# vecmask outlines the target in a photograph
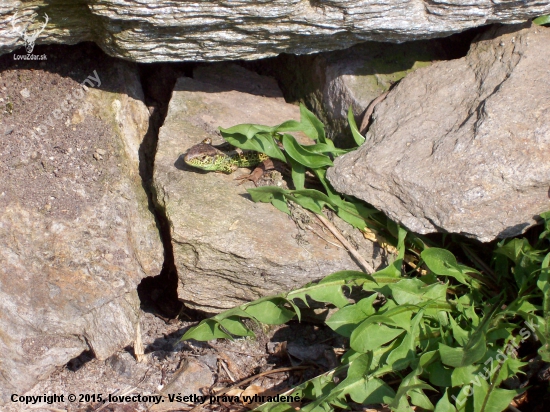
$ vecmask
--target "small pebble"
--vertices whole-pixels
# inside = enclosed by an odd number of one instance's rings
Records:
[[[28,98],[30,97],[30,93],[28,89],[26,88],[22,90],[21,89],[20,93],[24,98]]]

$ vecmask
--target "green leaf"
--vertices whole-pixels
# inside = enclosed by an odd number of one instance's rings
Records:
[[[305,181],[305,176],[306,170],[305,166],[300,163],[296,162],[294,159],[289,156],[288,160],[291,167],[291,173],[292,181],[294,185],[295,189],[299,190],[304,189]]]
[[[354,359],[350,364],[348,369],[347,378],[353,379],[365,377],[368,372],[370,366],[372,361],[372,353],[366,353],[368,354],[363,354]]]
[[[304,146],[304,150],[305,149],[310,152],[315,153],[328,154],[339,155],[348,153],[354,149],[344,149],[336,148],[331,140],[327,140],[327,143],[316,143],[318,144]]]
[[[362,299],[355,304],[346,306],[340,309],[331,316],[326,322],[327,325],[336,332],[345,337],[350,337],[354,329],[364,320],[375,313],[375,310],[372,305],[377,296],[375,293],[369,297]]]
[[[295,316],[294,312],[282,306],[286,301],[280,298],[271,298],[273,299],[260,301],[257,303],[251,303],[243,310],[255,318],[260,322],[267,324],[276,325],[284,324],[290,320]]]
[[[398,371],[407,368],[416,357],[416,341],[419,334],[418,327],[423,315],[423,311],[420,311],[413,319],[411,323],[412,324],[410,332],[403,337],[399,346],[390,353],[387,359],[387,364],[391,366],[393,371]]]
[[[276,194],[277,195],[273,195],[273,197],[271,200],[272,205],[282,212],[287,214],[290,215],[290,210],[289,210],[287,202],[284,196]]]
[[[450,347],[442,343],[439,343],[439,349],[443,364],[456,368],[464,366],[470,365],[484,357],[486,349],[484,337],[478,336],[474,344],[468,349],[461,347]]]
[[[368,318],[358,326],[352,333],[350,339],[350,346],[357,352],[365,353],[380,347],[393,340],[405,332],[403,329],[398,329],[389,327],[383,324],[370,323]]]
[[[464,347],[450,347],[442,343],[439,343],[439,349],[442,361],[446,365],[457,368],[471,365],[483,358],[487,350],[486,341],[486,333],[494,314],[499,308],[501,304],[495,304],[491,310],[487,311],[481,323],[472,334]]]
[[[270,203],[276,194],[281,195],[285,195],[289,192],[279,187],[271,186],[266,186],[264,187],[260,187],[246,190],[251,196],[251,197],[254,202],[259,202]]]
[[[239,317],[231,317],[223,319],[219,322],[222,328],[224,329],[234,336],[247,336],[251,337],[255,334],[245,326],[242,322]]]
[[[227,142],[236,147],[246,150],[251,150],[264,153],[268,156],[286,163],[286,157],[278,146],[273,138],[270,134],[262,133],[255,134],[254,136],[249,138],[245,135],[236,133],[234,134],[229,134],[222,132],[222,135]]]
[[[287,154],[297,162],[305,166],[313,169],[320,168],[328,166],[332,166],[332,162],[328,156],[321,154],[310,153],[306,150],[298,143],[294,137],[288,134],[284,134],[282,140],[283,146]]]
[[[454,255],[446,249],[434,248],[431,248],[421,251],[421,257],[431,271],[440,276],[450,276],[456,279],[463,284],[468,285],[460,266],[458,264]],[[473,268],[470,272],[476,272]]]
[[[446,303],[446,295],[447,285],[441,284],[437,284],[427,285],[419,279],[404,279],[393,285],[389,286],[395,301],[399,304],[410,304],[415,305],[430,301],[436,301],[442,303]]]
[[[302,104],[300,104],[301,122],[304,127],[303,132],[309,137],[314,140],[316,140],[320,143],[327,143],[327,140],[325,136],[325,132],[323,123],[310,111]]]
[[[339,308],[342,308],[350,303],[344,295],[342,291],[342,283],[337,283],[332,285],[325,283],[323,284],[319,284],[308,287],[302,288],[297,292],[292,293],[289,297],[298,298],[302,299],[303,301],[307,303],[306,295],[312,299],[319,302],[330,303]]]
[[[276,133],[293,132],[302,131],[305,129],[304,124],[303,126],[301,122],[294,120],[289,120],[284,122],[277,126],[273,127],[271,131],[272,133]]]
[[[365,137],[361,135],[357,127],[352,109],[351,105],[348,111],[347,118],[351,129],[352,135],[357,146],[361,146],[364,142],[365,141]]]
[[[550,273],[549,269],[550,261],[550,253],[548,253],[542,263],[542,269],[537,282],[537,287],[542,291],[543,299],[543,320],[537,329],[537,335],[541,341],[542,345],[538,352],[544,362],[550,362]]]
[[[434,385],[442,387],[449,387],[454,386],[452,383],[452,374],[455,369],[447,368],[438,360],[430,364],[425,368],[429,375],[429,381]]]
[[[474,406],[475,412],[501,412],[507,409],[508,406],[515,396],[522,392],[522,390],[512,390],[496,389],[490,386],[486,381],[482,379],[479,385],[474,385],[473,390]]]
[[[543,15],[533,20],[533,24],[534,23],[538,25],[543,25],[550,24],[550,15]]]
[[[364,273],[364,272],[349,270],[345,270],[343,271],[339,271],[331,274],[322,279],[319,283],[323,283],[332,282],[337,280],[349,282],[364,279],[369,279],[375,282],[374,278],[370,275]]]
[[[220,329],[219,323],[210,319],[208,319],[203,321],[198,325],[190,329],[182,336],[181,340],[194,339],[200,341],[207,341],[220,338],[227,338],[232,339],[231,335],[224,332]]]
[[[365,378],[361,384],[355,386],[349,390],[349,395],[354,402],[365,405],[370,404],[379,404],[383,403],[386,404],[390,402],[395,395],[395,391],[381,379],[375,378]]]
[[[478,363],[474,365],[470,365],[453,369],[451,373],[451,386],[456,387],[470,384],[476,377],[480,372],[481,367]],[[491,368],[490,364],[487,368]]]
[[[254,124],[241,124],[225,129],[220,127],[219,129],[223,137],[225,138],[225,135],[230,135],[239,134],[243,136],[247,139],[251,139],[257,134],[263,132],[271,132],[272,127],[262,125]]]
[[[446,389],[445,392],[438,402],[437,403],[434,412],[457,412],[457,410],[453,404],[451,402],[449,398],[450,397],[450,393],[449,389]]]

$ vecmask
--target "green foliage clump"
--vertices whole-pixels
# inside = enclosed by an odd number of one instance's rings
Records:
[[[362,404],[386,404],[395,412],[413,411],[411,404],[423,410],[439,412],[497,412],[506,409],[512,399],[523,391],[503,388],[503,382],[521,373],[526,363],[519,357],[517,349],[527,342],[537,345],[538,353],[544,361],[550,362],[550,212],[543,214],[544,230],[533,244],[524,239],[504,240],[497,244],[487,262],[480,258],[464,243],[459,245],[463,253],[478,269],[461,264],[451,251],[433,245],[384,218],[380,213],[355,199],[343,196],[335,192],[325,178],[326,169],[335,157],[348,151],[336,148],[325,136],[323,125],[302,105],[300,122],[289,121],[277,126],[241,125],[221,130],[225,139],[236,147],[261,151],[272,157],[290,163],[295,191],[269,187],[249,190],[253,200],[271,203],[281,211],[288,213],[287,201],[292,201],[318,214],[328,208],[359,229],[370,227],[391,235],[398,255],[389,266],[371,275],[355,271],[341,271],[294,291],[264,298],[240,306],[203,321],[186,332],[182,339],[205,340],[253,336],[253,332],[243,320],[247,319],[266,324],[278,325],[301,317],[298,300],[307,305],[311,300],[334,306],[337,310],[325,323],[335,332],[349,339],[349,349],[342,358],[339,366],[292,389],[288,394],[311,400],[300,409],[305,412],[347,409],[350,401]],[[326,193],[303,187],[307,168],[318,177]],[[284,403],[269,403],[258,407],[262,411],[293,411],[292,405]],[[302,132],[314,141],[312,145],[301,146],[289,132]],[[364,298],[350,300],[344,292],[353,288],[362,290]],[[348,118],[358,146],[363,142],[350,112]],[[414,268],[406,273],[404,262],[406,253],[417,259]]]
[[[546,25],[550,24],[550,15],[543,15],[533,20],[533,24],[534,23],[538,25]]]

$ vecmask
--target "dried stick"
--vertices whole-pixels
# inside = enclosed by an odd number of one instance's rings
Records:
[[[333,224],[327,219],[322,215],[316,214],[317,217],[327,228],[342,244],[353,256],[367,274],[373,274],[375,271],[373,267],[365,260],[345,238]]]

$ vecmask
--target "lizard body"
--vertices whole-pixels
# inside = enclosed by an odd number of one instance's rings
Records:
[[[204,141],[190,148],[184,157],[185,163],[193,167],[208,171],[220,172],[230,174],[241,167],[249,167],[257,165],[270,158],[262,153],[251,151],[243,151],[239,149],[235,149],[228,151],[223,151],[215,147],[211,143],[211,139],[205,139]]]

